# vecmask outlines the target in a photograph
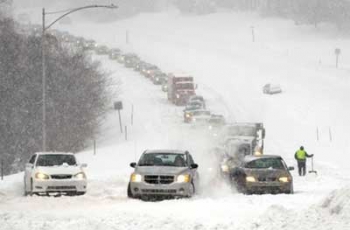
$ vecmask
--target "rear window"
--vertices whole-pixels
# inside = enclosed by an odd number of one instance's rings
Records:
[[[269,169],[267,168],[276,169],[286,169],[285,166],[285,164],[282,159],[278,158],[261,158],[263,159],[259,159],[251,161],[247,163],[246,162],[245,168],[249,168],[254,169],[254,168],[259,169]]]

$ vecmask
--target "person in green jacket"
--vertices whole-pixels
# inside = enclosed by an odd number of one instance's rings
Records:
[[[299,149],[299,150],[296,151],[295,156],[294,156],[297,161],[298,165],[298,168],[299,176],[305,176],[306,172],[306,158],[314,157],[313,156],[313,154],[310,155],[305,151],[303,146],[302,145]]]

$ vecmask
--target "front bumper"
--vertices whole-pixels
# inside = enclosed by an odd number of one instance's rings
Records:
[[[66,180],[61,180],[63,179],[57,180],[50,179],[48,180],[34,180],[33,183],[33,192],[36,193],[41,193],[60,192],[65,193],[72,192],[85,193],[87,189],[87,181],[85,180],[76,180],[72,179]]]
[[[246,192],[249,193],[289,193],[292,189],[292,182],[285,183],[279,182],[246,182],[245,189]]]
[[[144,196],[155,196],[176,197],[188,197],[192,195],[192,184],[190,183],[180,183],[174,182],[170,184],[151,184],[144,182],[130,182],[130,185],[131,191],[134,197],[136,197],[140,198]]]

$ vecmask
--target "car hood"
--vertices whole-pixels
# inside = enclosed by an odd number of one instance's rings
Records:
[[[40,172],[51,175],[54,174],[69,174],[73,175],[83,171],[80,166],[54,166],[50,167],[37,167],[36,170],[37,172],[41,171]]]
[[[175,167],[157,166],[139,166],[135,169],[135,173],[137,173],[143,175],[147,174],[148,175],[178,175],[188,170],[188,168],[186,167]]]
[[[291,176],[289,172],[290,171],[278,169],[269,169],[271,168],[265,169],[249,169],[245,168],[244,170],[246,174],[246,175],[250,176],[259,177],[276,177],[287,176]]]

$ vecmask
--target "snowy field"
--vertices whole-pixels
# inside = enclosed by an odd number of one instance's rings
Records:
[[[143,14],[134,18],[108,24],[87,23],[78,18],[73,18],[73,24],[56,27],[76,35],[92,38],[101,43],[138,53],[141,58],[157,65],[167,72],[190,72],[199,86],[198,93],[206,97],[209,109],[224,114],[231,121],[263,122],[266,128],[266,153],[282,155],[290,166],[296,166],[293,156],[299,146],[304,145],[309,154],[315,154],[315,165],[318,175],[310,174],[300,179],[293,171],[295,195],[243,195],[232,191],[215,177],[213,171],[213,157],[208,153],[211,143],[205,132],[182,123],[182,109],[170,104],[161,90],[144,77],[104,57],[92,57],[100,60],[104,69],[111,72],[114,81],[122,83],[120,99],[125,103],[122,113],[123,126],[128,125],[128,140],[120,133],[117,113],[112,109],[97,140],[97,152],[94,156],[92,147],[78,154],[79,161],[87,163],[88,191],[84,197],[23,197],[23,174],[9,176],[0,182],[0,230],[45,229],[102,229],[297,229],[350,229],[350,168],[349,164],[350,140],[348,133],[350,129],[350,40],[335,35],[336,31],[325,24],[316,30],[310,26],[296,27],[293,22],[276,19],[262,19],[255,15],[222,12],[206,16],[182,16],[174,11],[155,14]],[[198,195],[190,199],[149,202],[127,199],[126,190],[131,169],[129,163],[135,161],[145,149],[168,148],[188,149],[197,161],[201,178],[201,188]],[[283,94],[270,96],[262,94],[262,86],[269,82],[280,84],[283,90]],[[334,48],[342,48],[339,69],[335,68]],[[130,117],[132,104],[134,108],[134,122],[131,126]],[[251,26],[254,26],[255,42],[251,40]],[[129,42],[125,41],[126,30],[129,35]],[[319,129],[319,141],[316,133]]]

